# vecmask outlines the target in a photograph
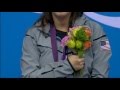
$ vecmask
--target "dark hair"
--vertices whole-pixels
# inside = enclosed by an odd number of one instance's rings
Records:
[[[44,12],[42,16],[43,17],[41,17],[35,22],[35,26],[38,27],[42,27],[43,28],[46,24],[50,23],[51,24],[55,23],[53,22],[52,13],[53,12]],[[77,18],[82,16],[83,14],[83,12],[72,12],[71,15],[69,24],[71,27],[71,25]]]

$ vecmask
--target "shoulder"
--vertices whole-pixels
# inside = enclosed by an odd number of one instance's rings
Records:
[[[83,16],[84,21],[86,21],[89,27],[94,30],[97,29],[103,29],[103,27],[97,22],[91,19],[84,15]]]
[[[106,34],[105,33],[105,32],[102,26],[97,22],[92,20],[85,16],[86,17],[85,20],[86,21],[88,26],[89,26],[92,31],[92,33],[93,35],[92,34],[93,38],[95,38],[99,37]]]
[[[32,27],[31,27],[27,30],[26,34],[29,35],[33,36],[39,32],[40,32],[40,29],[34,26]]]
[[[26,35],[27,36],[29,36],[35,39],[35,40],[39,38],[37,37],[39,37],[41,33],[41,29],[37,28],[39,27],[32,26],[34,27],[31,27],[27,30]]]
[[[97,30],[95,29],[100,30],[102,29],[102,28],[100,24],[98,22],[94,21],[88,17],[84,14],[80,17],[79,16],[75,22],[75,25],[86,25],[92,29],[93,30]]]

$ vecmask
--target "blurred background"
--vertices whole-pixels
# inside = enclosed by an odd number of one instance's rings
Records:
[[[43,13],[39,12],[0,12],[0,78],[19,78],[21,77],[21,73],[20,62],[22,51],[22,45],[24,36],[27,31],[41,15]],[[84,14],[89,18],[99,23],[104,29],[110,41],[111,46],[112,50],[112,56],[110,59],[110,68],[109,77],[112,78],[119,78],[120,76],[120,53],[119,55],[120,47],[120,12],[85,12]]]

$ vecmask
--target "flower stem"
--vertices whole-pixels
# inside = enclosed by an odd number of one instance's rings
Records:
[[[79,58],[83,58],[84,56],[84,51],[83,50],[79,50],[78,53]]]

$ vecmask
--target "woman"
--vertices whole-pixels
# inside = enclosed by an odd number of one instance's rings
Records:
[[[27,78],[81,78],[79,77],[86,78],[106,78],[108,77],[109,67],[109,59],[111,55],[111,54],[110,46],[106,50],[105,46],[109,46],[108,37],[107,39],[106,35],[100,26],[96,23],[92,21],[85,17],[85,15],[81,12],[44,12],[43,15],[27,33],[24,39],[23,46],[22,65],[22,77]],[[60,46],[60,42],[63,37],[65,36],[68,31],[70,27],[76,26],[77,25],[86,25],[90,27],[92,31],[92,38],[91,36],[92,47],[88,49],[86,53],[84,58],[80,58],[76,55],[74,54],[69,53],[71,52],[66,53],[67,58],[64,60],[61,59],[63,52],[64,49]],[[80,70],[82,70],[83,68],[83,72],[80,76]]]

